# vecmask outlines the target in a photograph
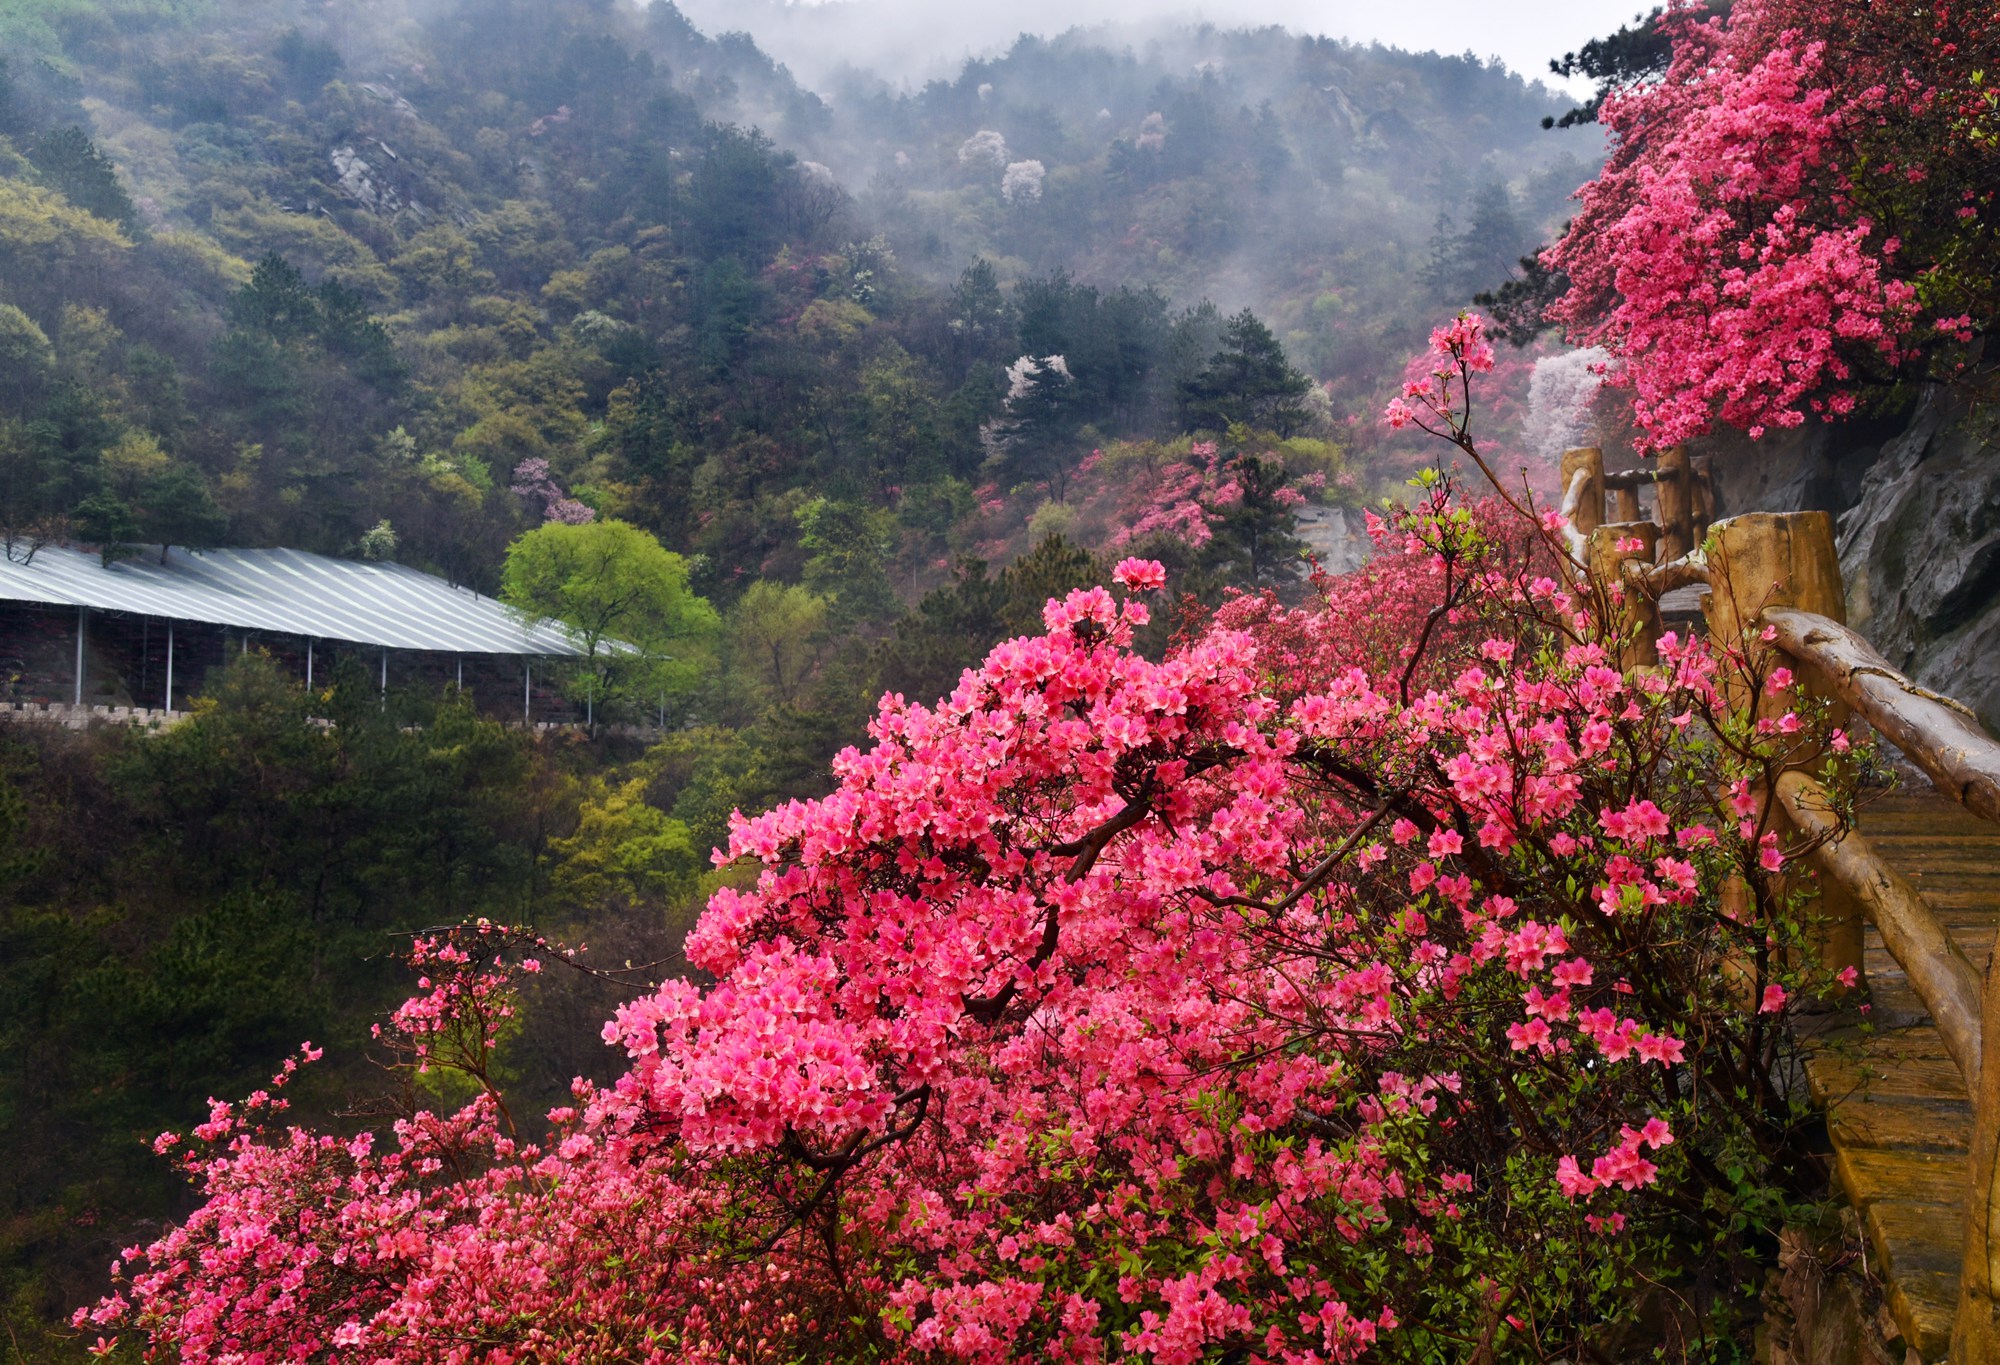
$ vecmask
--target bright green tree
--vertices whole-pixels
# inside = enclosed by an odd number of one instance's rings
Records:
[[[697,677],[719,623],[711,604],[688,588],[688,561],[665,548],[651,534],[620,520],[601,520],[581,525],[550,523],[522,535],[509,547],[502,577],[501,599],[531,619],[559,625],[584,656],[577,683],[594,717],[598,701],[625,699],[641,704],[685,691]]]
[[[768,702],[784,706],[796,703],[826,648],[830,599],[800,585],[787,585],[761,579],[750,586],[731,613],[729,653],[743,690]]]

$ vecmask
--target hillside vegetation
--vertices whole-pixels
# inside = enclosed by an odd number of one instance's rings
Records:
[[[1300,510],[1359,506],[1398,486],[1371,414],[1426,329],[1547,234],[1594,163],[1595,138],[1536,129],[1562,102],[1492,66],[1254,30],[1032,37],[942,83],[901,91],[863,72],[810,92],[741,35],[704,35],[665,0],[644,9],[596,0],[457,0],[419,5],[0,0],[0,542],[17,562],[58,540],[128,555],[143,546],[277,545],[398,560],[492,592],[531,580],[507,555],[530,532],[594,524],[637,529],[673,555],[678,671],[633,696],[594,692],[601,714],[660,709],[674,733],[650,751],[522,736],[449,697],[376,698],[365,679],[341,677],[309,698],[255,655],[217,676],[195,719],[166,738],[0,732],[0,1121],[12,1158],[0,1195],[0,1270],[11,1359],[73,1358],[59,1316],[100,1288],[106,1260],[187,1209],[187,1192],[143,1144],[257,1082],[303,1036],[347,1059],[299,1091],[300,1113],[347,1123],[381,1092],[367,1028],[396,997],[395,947],[414,930],[477,913],[588,939],[605,968],[670,975],[730,816],[817,794],[885,691],[937,698],[995,641],[1041,631],[1043,605],[1141,553],[1168,564],[1176,591],[1213,606],[1233,588],[1301,588]],[[571,1074],[607,1074],[596,1029],[629,983],[532,1000],[505,1063],[528,1111],[559,1100]],[[1157,655],[1181,622],[1163,610],[1138,639]]]

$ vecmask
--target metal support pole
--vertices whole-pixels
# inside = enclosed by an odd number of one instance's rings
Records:
[[[308,636],[308,650],[305,681],[306,690],[310,693],[313,689],[314,673],[314,640]]]
[[[74,705],[81,706],[83,699],[83,678],[85,637],[87,608],[79,606],[78,611],[74,679]]]
[[[386,647],[382,650],[381,659],[380,682],[380,697],[383,705],[386,706],[386,689],[388,658],[388,651]]]
[[[173,622],[169,619],[165,680],[165,711],[171,715],[173,709],[173,671],[175,639]]]
[[[524,659],[524,724],[531,724],[532,690],[531,676],[532,672],[532,659]]]
[[[455,658],[456,673],[455,682],[456,690],[463,692],[463,661],[462,654],[457,654]]]

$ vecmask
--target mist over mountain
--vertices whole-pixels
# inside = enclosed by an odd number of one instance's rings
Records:
[[[964,61],[998,55],[1023,33],[1051,36],[1077,28],[1116,30],[1119,43],[1143,42],[1145,37],[1204,25],[1227,28],[1281,27],[1294,32],[1416,51],[1466,52],[1482,60],[1499,57],[1514,71],[1554,83],[1546,67],[1551,57],[1615,27],[1630,17],[1620,0],[1548,0],[1526,17],[1517,8],[1465,0],[1445,0],[1409,11],[1326,3],[1322,0],[1235,0],[1225,5],[1192,0],[1025,0],[1009,6],[977,7],[930,0],[684,0],[680,8],[708,32],[743,30],[808,84],[820,86],[843,65],[871,71],[897,83],[917,84],[951,76]],[[1567,93],[1587,94],[1581,84]]]

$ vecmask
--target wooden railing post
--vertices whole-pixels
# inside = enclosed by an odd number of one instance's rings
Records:
[[[1602,450],[1596,446],[1566,449],[1560,463],[1560,481],[1565,500],[1579,473],[1584,475],[1584,484],[1571,519],[1573,529],[1586,540],[1594,530],[1604,522],[1605,490]]]
[[[1758,694],[1757,679],[1769,672],[1763,665],[1774,647],[1762,638],[1761,614],[1770,607],[1790,607],[1845,621],[1844,594],[1830,517],[1823,512],[1749,514],[1719,523],[1711,529],[1708,559],[1711,587],[1702,604],[1717,651],[1736,662],[1725,666],[1724,690],[1731,707],[1753,717],[1785,710],[1783,700]],[[1863,906],[1834,878],[1821,878],[1813,950],[1822,967],[1833,974],[1852,966],[1858,979],[1863,971]],[[1835,723],[1843,723],[1848,709],[1802,664],[1798,684],[1829,697],[1836,709]],[[1781,837],[1797,828],[1781,806],[1771,805],[1770,816]],[[1663,467],[1660,488],[1664,512],[1668,485]],[[1763,801],[1773,803],[1775,793],[1764,792]],[[1663,526],[1662,553],[1667,553]]]
[[[1703,611],[1718,651],[1739,656],[1746,665],[1758,663],[1771,649],[1760,638],[1760,614],[1770,607],[1793,607],[1845,622],[1844,592],[1829,515],[1817,511],[1784,514],[1754,513],[1732,518],[1713,527],[1708,557],[1710,590],[1703,598]],[[1740,709],[1754,709],[1763,699],[1745,694],[1743,677],[1732,669],[1728,682],[1732,703]],[[1666,525],[1662,524],[1662,557],[1675,558],[1687,548],[1669,553]]]
[[[1712,458],[1690,463],[1692,475],[1692,511],[1693,521],[1691,544],[1699,545],[1704,540],[1708,529],[1715,519],[1715,489]]]
[[[1965,1230],[1960,1273],[1960,1289],[1949,1359],[1962,1365],[2000,1361],[2000,1066],[1982,1067],[1978,1075],[1967,1079],[1974,1114],[1969,1148]],[[1991,1056],[1991,1049],[2000,1045],[2000,975],[1990,957],[1986,966],[1981,1009],[1982,1057]]]
[[[1636,485],[1621,484],[1610,489],[1610,519],[1616,523],[1638,523],[1641,519],[1638,489]]]
[[[1662,561],[1675,559],[1687,553],[1694,546],[1694,488],[1689,455],[1685,446],[1675,445],[1662,451],[1658,458],[1656,493],[1656,519],[1662,529],[1661,556]]]
[[[1652,522],[1612,522],[1595,528],[1589,535],[1587,560],[1591,581],[1609,608],[1608,619],[1617,626],[1621,671],[1658,663],[1657,641],[1662,627],[1657,601],[1638,584],[1627,580],[1623,566],[1628,558],[1652,564],[1661,530]],[[1636,548],[1619,549],[1635,541],[1640,542]]]

